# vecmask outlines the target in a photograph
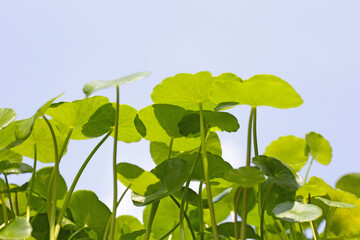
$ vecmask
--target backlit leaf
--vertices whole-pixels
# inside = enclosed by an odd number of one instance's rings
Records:
[[[9,108],[0,108],[0,130],[1,130],[15,120],[16,116],[16,114],[14,110]]]
[[[314,176],[310,178],[308,182],[299,188],[296,193],[297,195],[301,195],[305,198],[307,198],[309,194],[313,197],[318,196],[324,196],[328,194],[331,190],[332,188],[323,180],[322,179],[315,176]]]
[[[254,76],[247,80],[241,81],[219,81],[215,83],[210,93],[210,100],[213,102],[218,104],[226,102],[236,102],[241,105],[245,104],[253,107],[264,106],[268,106],[285,109],[300,106],[303,102],[303,101],[296,91],[285,81],[276,76],[264,74],[260,74]]]
[[[116,218],[116,223],[115,228],[114,239],[120,239],[123,235],[134,232],[139,230],[144,229],[144,227],[138,219],[132,216],[128,215],[123,215]]]
[[[308,159],[308,155],[306,151],[306,142],[304,139],[295,137],[296,136],[289,136],[281,137],[268,145],[264,154],[264,155],[276,158],[293,168],[294,170],[298,171],[307,163]]]
[[[3,239],[9,239],[7,240],[14,239],[23,239],[27,238],[31,236],[32,228],[31,224],[23,217],[16,217],[8,226],[0,230],[0,238]]]
[[[353,208],[357,206],[348,203],[342,202],[333,201],[322,197],[315,197],[325,203],[327,205],[331,207],[344,208]]]
[[[349,192],[356,195],[356,196],[360,198],[360,174],[358,173],[351,173],[353,174],[348,174],[343,176],[338,180],[336,184],[336,188],[340,189],[344,191]]]
[[[113,80],[103,81],[93,81],[85,84],[83,88],[83,92],[85,93],[87,97],[92,94],[92,93],[101,89],[110,88],[108,87],[113,87],[128,83],[148,77],[151,73],[152,72],[139,72],[130,75]]]
[[[273,211],[276,217],[289,222],[308,222],[313,221],[317,219],[322,216],[322,210],[318,206],[311,204],[305,204],[297,202],[293,202],[287,201],[288,202],[281,203],[276,206]]]
[[[242,167],[238,169],[232,169],[228,170],[225,174],[225,178],[226,180],[231,182],[236,183],[245,188],[250,188],[255,186],[264,181],[265,181],[264,173],[257,168],[255,167]]]
[[[0,150],[0,161],[6,160],[14,162],[21,162],[23,157],[19,154],[12,151],[11,150],[3,149],[4,150]]]
[[[12,174],[31,173],[33,170],[33,168],[29,165],[25,163],[14,162],[6,161],[8,160],[4,160],[0,162],[0,173],[7,175]]]
[[[306,135],[306,139],[309,149],[309,151],[313,158],[320,163],[324,165],[326,165],[330,163],[332,156],[332,149],[329,143],[323,136],[319,134],[314,132],[311,132]]]

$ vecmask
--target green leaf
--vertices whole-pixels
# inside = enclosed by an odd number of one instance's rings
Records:
[[[126,187],[130,186],[130,189],[138,194],[142,195],[146,194],[148,190],[151,191],[158,190],[160,182],[160,181],[156,176],[156,175],[150,172],[148,172],[137,166],[129,163],[121,163],[117,164],[117,177],[119,181],[123,183]]]
[[[128,233],[121,236],[120,240],[140,240],[143,238],[140,238],[141,236],[145,234],[146,230],[144,229],[140,230],[138,230],[131,233]],[[151,236],[150,239],[152,240]]]
[[[22,217],[16,217],[8,226],[0,230],[0,238],[3,239],[23,239],[27,238],[31,236],[32,228],[31,224],[24,218]]]
[[[356,207],[355,205],[343,202],[339,202],[330,200],[325,198],[320,197],[316,197],[316,199],[318,199],[325,203],[327,205],[331,207],[344,208],[352,208]]]
[[[349,192],[356,195],[356,196],[360,198],[360,184],[359,186],[360,178],[360,173],[351,173],[353,174],[348,174],[343,176],[337,181],[336,186],[337,189],[340,189],[344,191]]]
[[[52,136],[49,128],[44,119],[36,119],[33,129],[30,136],[20,145],[13,148],[11,150],[22,155],[30,158],[34,158],[34,143],[37,147],[37,160],[42,161],[40,162],[46,163],[55,162],[54,147]],[[50,120],[54,130],[57,141],[58,149],[61,149],[62,145],[64,144],[65,138],[57,129],[54,125],[54,121]]]
[[[247,211],[249,212],[254,208],[257,203],[256,194],[254,188],[249,188],[247,189],[248,193],[248,198]],[[238,207],[238,216],[242,216],[243,207],[244,195],[244,191],[241,191],[240,195],[240,199]],[[235,206],[237,195],[239,188],[234,191],[233,198],[233,207],[235,210]]]
[[[134,123],[137,130],[143,138],[144,137],[146,136],[146,128],[144,124],[139,117],[139,115],[137,114],[134,120]]]
[[[128,83],[148,77],[151,73],[152,72],[139,72],[130,75],[113,80],[101,81],[93,81],[85,84],[83,88],[83,92],[85,93],[87,97],[92,94],[92,93],[101,89],[109,88],[110,87],[114,87]]]
[[[323,136],[319,134],[314,132],[311,132],[306,135],[306,139],[310,153],[315,160],[324,165],[328,165],[330,163],[332,156],[332,149],[329,143]]]
[[[318,196],[324,196],[328,194],[331,190],[332,188],[320,178],[314,176],[312,177],[311,177],[307,183],[302,186],[297,190],[296,194],[305,197],[303,198],[307,198],[309,194],[313,197]]]
[[[232,222],[225,222],[227,223],[223,223],[217,226],[218,234],[221,236],[226,238],[227,239],[234,238],[234,223]],[[260,239],[260,238],[255,232],[253,228],[249,225],[247,225],[246,228],[246,239]],[[238,232],[240,236],[241,230],[241,222],[239,222],[238,225],[239,229]],[[212,231],[211,227],[206,230],[211,231]]]
[[[182,186],[187,179],[190,172],[190,167],[187,162],[181,159],[176,158],[172,158],[163,162],[152,170],[151,169],[151,173],[155,174],[157,178],[161,180],[161,186],[155,190],[150,191],[143,196],[133,192],[132,197],[133,203],[138,206],[143,206],[170,195],[178,191]]]
[[[276,206],[273,211],[273,212],[276,217],[289,222],[308,222],[313,221],[317,219],[322,216],[322,210],[318,206],[310,204],[305,204],[297,202],[293,202],[287,201],[288,202],[281,203]]]
[[[265,181],[264,173],[257,168],[255,167],[242,167],[238,169],[232,169],[228,170],[225,174],[225,179],[228,181],[239,184],[241,186],[246,188],[250,188],[255,186],[264,181]]]
[[[95,193],[91,191],[83,190],[78,191],[74,192],[70,200],[69,204],[69,208],[71,212],[73,218],[73,222],[80,227],[87,226],[87,228],[97,233],[98,239],[102,239],[108,221],[111,213],[107,206],[99,200]]]
[[[5,189],[2,191],[0,191],[1,194],[1,192],[6,193],[24,192],[27,191],[29,184],[28,182],[24,183],[23,185],[19,186],[9,185],[12,187],[9,189]],[[3,186],[5,184],[4,182]]]
[[[9,108],[0,108],[0,130],[1,130],[7,126],[16,119],[16,114],[14,110]]]
[[[47,167],[40,169],[36,172],[34,186],[33,191],[41,195],[42,197],[47,198],[48,194],[48,185],[50,181],[51,174],[53,170],[53,167]],[[58,187],[57,199],[63,199],[67,191],[67,187],[64,179],[60,174],[59,178]],[[32,180],[31,178],[30,183]]]
[[[245,81],[219,81],[215,83],[210,93],[210,100],[218,104],[228,102],[236,102],[241,105],[245,104],[253,107],[264,106],[269,106],[283,109],[301,106],[303,101],[296,91],[285,81],[273,75],[261,74],[260,75],[256,75]]]
[[[20,121],[15,121],[13,122],[12,122],[7,126],[1,130],[0,131],[0,149],[9,148],[17,142],[15,135],[15,132],[16,126],[19,122]],[[20,142],[21,144],[21,141]]]
[[[0,204],[0,223],[1,225],[4,224],[4,214],[2,204]],[[11,216],[12,213],[11,212],[8,207],[4,208],[6,209],[7,216]]]
[[[269,145],[267,147],[264,155],[276,158],[293,168],[294,170],[298,171],[307,163],[308,159],[308,154],[306,151],[306,147],[307,145],[305,139],[294,137],[296,136],[284,136],[274,141]]]
[[[212,77],[211,72],[201,72],[194,74],[182,73],[165,79],[159,84],[154,88],[151,97],[154,103],[160,103],[176,105],[190,110],[199,110],[199,102],[201,102],[204,110],[213,110],[217,104],[209,100],[209,93],[211,89],[213,84],[220,79],[227,81],[235,78],[233,77],[237,75],[226,73],[221,75],[217,77]]]
[[[58,127],[63,134],[67,134],[73,128],[73,132],[70,139],[78,140],[91,138],[82,134],[82,129],[85,124],[87,124],[90,118],[99,108],[105,104],[109,103],[108,98],[100,96],[95,96],[97,97],[88,98],[71,102],[61,102],[53,105],[47,110],[46,114],[52,117],[52,118],[56,123]],[[87,131],[91,131],[88,128]]]
[[[121,239],[121,237],[129,233],[144,229],[144,228],[140,221],[136,218],[132,216],[128,215],[123,215],[116,218],[116,223],[115,228],[114,239]]]
[[[253,159],[253,163],[258,167],[265,172],[267,176],[271,179],[277,184],[284,188],[295,191],[300,187],[299,182],[300,182],[299,175],[294,174],[290,169],[279,160],[275,158],[271,157],[263,156],[258,156],[254,158]]]
[[[33,170],[33,168],[29,165],[25,163],[14,162],[6,161],[8,160],[4,160],[0,162],[0,173],[7,175],[12,174],[31,173]]]
[[[6,160],[14,162],[21,162],[23,157],[19,154],[7,149],[2,149],[4,150],[0,150],[0,161]]]

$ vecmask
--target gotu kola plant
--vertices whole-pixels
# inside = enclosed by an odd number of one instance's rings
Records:
[[[360,225],[359,174],[353,173],[342,177],[333,188],[317,177],[308,178],[313,161],[326,165],[331,162],[332,150],[328,141],[319,133],[309,132],[304,138],[293,136],[282,136],[270,144],[262,155],[258,154],[257,125],[257,107],[265,106],[283,109],[298,107],[303,103],[301,97],[287,82],[273,75],[256,75],[245,81],[234,74],[225,73],[215,77],[208,72],[189,74],[183,73],[167,78],[154,88],[151,97],[154,103],[138,111],[132,107],[119,102],[119,85],[147,77],[150,72],[141,72],[111,81],[95,81],[85,84],[84,91],[86,98],[69,102],[54,102],[59,96],[48,101],[31,118],[15,121],[15,111],[7,108],[0,109],[0,181],[1,217],[0,239],[112,239],[128,240],[143,239],[261,239],[273,240],[309,239],[308,230],[312,232],[311,239],[355,239],[360,237]],[[110,135],[114,138],[112,165],[113,199],[112,210],[99,200],[94,192],[87,190],[75,190],[78,181],[89,162]],[[248,127],[246,165],[236,169],[222,157],[221,143],[217,131],[236,132],[240,127],[236,116],[224,111],[238,105],[247,105],[251,108]],[[71,141],[96,138],[104,136],[84,160],[69,189],[59,170],[59,164],[71,157],[63,158]],[[138,142],[143,138],[150,142],[150,154],[157,167],[147,170],[135,164],[117,161],[117,142],[122,141],[126,143]],[[117,209],[128,189],[132,190],[131,197],[135,206],[145,206],[142,222],[133,216],[117,214]],[[104,96],[88,97],[95,92],[108,87],[116,87],[116,100],[113,104]],[[9,183],[8,174],[31,174],[29,181],[19,185]],[[117,190],[118,180],[127,188],[119,198]],[[22,163],[23,156],[34,159],[32,166]],[[298,172],[308,163],[305,180]],[[37,170],[37,160],[51,165]],[[325,229],[317,227],[325,221]],[[192,183],[198,183],[198,188],[194,188]],[[109,174],[105,168],[103,174]]]

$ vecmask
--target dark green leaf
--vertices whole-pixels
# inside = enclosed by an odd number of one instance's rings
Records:
[[[332,149],[329,143],[323,136],[319,134],[314,132],[311,132],[306,135],[306,139],[309,149],[309,151],[313,158],[320,163],[324,165],[326,165],[330,163],[332,156]]]
[[[83,88],[83,92],[85,93],[87,97],[92,94],[92,93],[101,89],[110,88],[108,87],[113,87],[128,83],[148,77],[151,73],[152,72],[139,72],[130,75],[113,80],[101,81],[93,81],[85,84]]]
[[[0,108],[0,131],[7,126],[16,119],[16,114],[14,110],[9,108]]]
[[[29,165],[25,163],[12,162],[5,160],[0,162],[0,173],[7,175],[12,174],[31,173],[33,170],[33,168]]]
[[[287,201],[288,202],[281,203],[276,206],[273,211],[273,212],[276,217],[289,222],[308,222],[313,221],[317,219],[322,216],[322,210],[318,206],[311,204],[305,204],[297,202],[293,202]]]
[[[262,182],[265,181],[264,173],[257,168],[255,167],[242,167],[238,169],[231,169],[225,173],[225,179],[228,181],[239,184],[241,186],[246,188],[250,188],[253,187]]]
[[[234,238],[234,223],[232,222],[225,222],[227,223],[223,223],[217,226],[218,234],[222,236],[227,238],[227,239],[231,237],[232,238]],[[249,225],[247,225],[246,228],[246,239],[260,239],[260,238],[255,232],[253,228]],[[241,222],[238,223],[239,231],[238,229],[239,235],[241,232]],[[212,231],[211,227],[206,230],[211,231]]]
[[[9,239],[7,240],[14,239],[23,239],[27,238],[31,236],[32,228],[31,224],[24,218],[22,217],[16,217],[8,226],[0,230],[0,238],[3,239]]]
[[[145,137],[146,135],[146,128],[144,124],[139,117],[139,115],[137,114],[134,120],[134,124],[137,130],[142,137]]]
[[[139,239],[140,240],[140,238],[138,238],[145,234],[146,230],[144,229],[141,230],[135,231],[134,232],[125,234],[121,236],[120,240],[135,240]]]
[[[337,189],[340,189],[344,191],[349,192],[356,195],[356,196],[360,198],[360,174],[358,173],[351,173],[353,174],[348,174],[343,176],[337,181],[336,186]]]

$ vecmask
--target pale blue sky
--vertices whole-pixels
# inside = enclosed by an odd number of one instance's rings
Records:
[[[360,163],[357,155],[360,115],[359,101],[360,37],[360,2],[355,0],[281,1],[268,0],[258,1],[183,1],[96,1],[92,0],[72,1],[0,1],[0,100],[1,106],[15,109],[20,119],[29,117],[47,100],[65,91],[62,102],[83,98],[82,87],[86,82],[94,80],[109,80],[140,71],[153,71],[149,78],[121,87],[121,102],[139,109],[151,104],[150,95],[153,87],[167,77],[183,72],[194,73],[205,70],[210,71],[215,75],[225,72],[234,72],[244,79],[260,73],[274,74],[288,81],[304,99],[304,104],[299,109],[281,110],[261,107],[258,114],[260,153],[273,140],[281,136],[292,134],[303,138],[308,131],[316,131],[328,139],[333,148],[333,159],[330,166],[322,166],[315,163],[310,174],[320,176],[333,185],[339,177],[350,172],[360,172]],[[111,173],[111,140],[96,155],[78,185],[78,189],[90,189],[96,192],[101,200],[110,205],[112,192]],[[246,130],[249,108],[244,106],[231,111],[239,118],[242,129],[235,134],[221,134],[225,158],[238,168],[244,161],[245,155]],[[61,170],[69,185],[85,157],[100,139],[81,142],[71,141],[69,150],[62,163]],[[144,140],[132,145],[120,144],[119,161],[135,163],[149,170],[153,165],[148,152],[148,143]],[[131,203],[127,197],[127,204],[120,207],[119,214],[130,213],[139,217],[141,213],[130,208]],[[98,92],[114,101],[115,89],[108,89]]]

